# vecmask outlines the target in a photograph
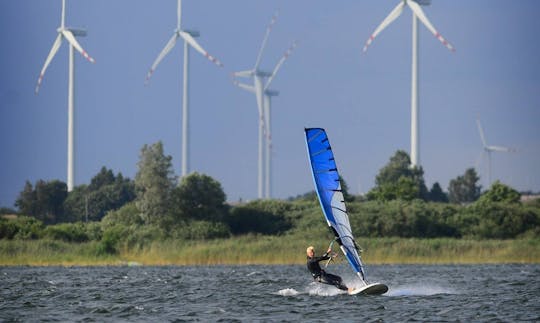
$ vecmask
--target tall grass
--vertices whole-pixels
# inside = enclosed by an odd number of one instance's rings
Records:
[[[135,262],[146,265],[206,265],[229,264],[305,264],[305,250],[308,245],[314,244],[317,253],[323,253],[329,245],[313,242],[318,241],[331,241],[325,237],[311,237],[292,235],[276,236],[246,235],[232,238],[201,241],[170,240],[153,242],[147,245],[134,248],[122,247],[116,255],[101,254],[96,243],[69,243],[58,241],[40,240],[34,241],[0,240],[0,265],[121,265]],[[434,239],[372,238],[357,239],[358,244],[363,248],[362,258],[366,264],[467,264],[490,263],[540,263],[540,239],[502,240],[473,240],[442,238]]]
[[[71,265],[107,265],[120,263],[120,259],[114,256],[105,254],[100,254],[95,250],[98,250],[96,242],[84,243],[71,243],[60,241],[41,239],[43,240],[0,240],[0,265],[29,265],[33,266],[56,265],[70,266]]]

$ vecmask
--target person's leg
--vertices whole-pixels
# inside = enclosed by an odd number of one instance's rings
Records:
[[[321,277],[321,282],[328,284],[333,285],[339,289],[347,291],[348,290],[347,286],[343,285],[342,278],[336,275],[331,274],[324,272],[322,276]]]

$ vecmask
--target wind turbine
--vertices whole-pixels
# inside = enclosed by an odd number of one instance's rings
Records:
[[[72,191],[74,186],[75,178],[74,166],[75,162],[74,151],[74,93],[74,50],[76,50],[83,55],[86,59],[92,63],[94,63],[94,59],[88,55],[88,54],[77,41],[75,36],[83,37],[86,36],[86,30],[71,28],[65,26],[65,0],[62,0],[61,26],[56,30],[58,34],[46,59],[39,76],[35,90],[37,95],[45,73],[49,65],[59,49],[64,39],[69,43],[69,61],[68,84],[68,137],[67,186],[68,192]]]
[[[279,91],[270,89],[269,87],[284,62],[290,55],[297,45],[297,41],[294,41],[290,48],[289,47],[282,57],[278,62],[267,81],[264,87],[264,96],[263,105],[265,114],[264,117],[266,122],[267,136],[266,154],[265,173],[265,197],[269,200],[272,196],[272,128],[271,123],[272,119],[271,108],[272,97],[279,95]]]
[[[172,36],[154,62],[146,76],[146,84],[148,84],[149,80],[159,64],[175,45],[178,39],[181,38],[184,40],[183,83],[182,116],[182,150],[181,173],[181,177],[186,176],[189,172],[189,142],[188,138],[189,132],[189,62],[189,53],[190,47],[192,47],[212,62],[220,67],[224,66],[219,60],[212,56],[199,45],[194,38],[199,36],[199,32],[194,30],[182,29],[181,26],[181,0],[177,0],[177,26]]]
[[[484,132],[479,119],[476,119],[477,123],[478,129],[482,143],[484,152],[487,154],[488,160],[488,186],[491,186],[491,153],[494,152],[515,152],[515,149],[501,146],[488,145],[485,139]]]
[[[259,69],[260,62],[271,30],[277,19],[278,11],[273,16],[270,23],[267,27],[265,35],[254,66],[252,69],[233,73],[233,77],[253,78],[253,85],[242,83],[233,78],[233,83],[242,89],[255,94],[259,117],[259,128],[258,139],[259,143],[258,152],[258,198],[271,198],[271,151],[272,147],[271,140],[271,97],[279,95],[279,91],[269,89],[269,87],[282,65],[292,52],[296,46],[295,41],[278,62],[271,73]],[[266,154],[264,152],[264,140],[266,136]],[[263,156],[266,155],[266,163]],[[263,176],[263,167],[265,174]]]
[[[430,4],[432,0],[401,0],[398,4],[375,30],[366,42],[363,51],[366,52],[368,47],[373,41],[377,35],[402,14],[404,6],[408,6],[412,12],[412,59],[411,114],[411,163],[413,167],[420,164],[418,119],[419,121],[418,92],[418,20],[420,20],[433,35],[445,46],[451,51],[455,51],[454,47],[447,41],[442,36],[432,25],[424,13],[420,6],[423,5],[425,6]]]

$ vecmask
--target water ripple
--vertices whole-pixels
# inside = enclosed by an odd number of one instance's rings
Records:
[[[341,322],[430,321],[540,321],[540,265],[486,265],[446,266],[394,265],[390,266],[369,266],[369,274],[372,281],[382,281],[391,287],[385,296],[351,296],[333,287],[312,282],[304,266],[275,266],[149,267],[140,266],[110,267],[0,267],[0,321],[207,321],[312,321],[329,322],[337,319]],[[355,279],[346,266],[335,265],[332,270],[350,284]]]

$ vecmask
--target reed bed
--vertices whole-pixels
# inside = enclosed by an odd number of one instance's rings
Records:
[[[311,241],[303,236],[292,235],[276,236],[248,235],[231,238],[202,241],[191,241],[177,240],[155,241],[147,245],[132,249],[122,248],[115,254],[99,254],[96,242],[86,243],[69,243],[46,240],[25,241],[17,240],[0,240],[0,265],[4,266],[23,265],[42,266],[51,265],[74,266],[130,265],[134,264],[151,265],[208,265],[231,264],[239,265],[252,264],[303,264],[305,260],[305,250],[308,245],[314,245],[318,253],[324,252],[328,246],[324,239],[315,239]],[[357,241],[363,250],[362,257],[367,264],[474,264],[497,263],[540,263],[540,239],[492,240],[473,240],[440,238],[436,239],[362,238]]]

